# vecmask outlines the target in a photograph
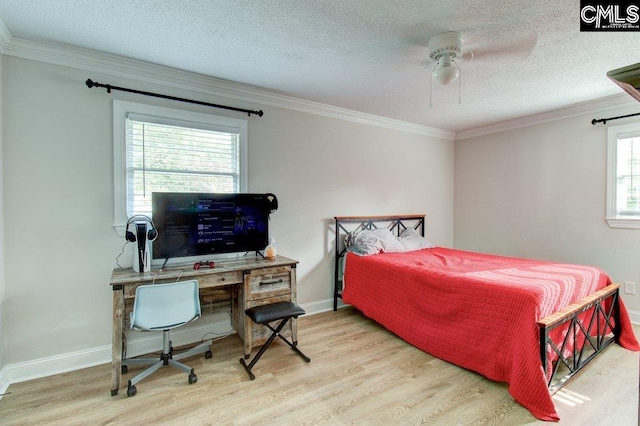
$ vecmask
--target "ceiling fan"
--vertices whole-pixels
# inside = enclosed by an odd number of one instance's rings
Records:
[[[448,31],[435,36],[428,42],[429,58],[436,63],[431,73],[431,79],[439,84],[446,85],[450,83],[460,76],[460,70],[455,60],[456,57],[461,57],[463,53],[463,40],[459,32],[455,31]],[[431,62],[426,60],[422,62],[422,66],[427,69],[431,66]]]
[[[448,85],[457,80],[459,94],[457,103],[461,103],[461,69],[457,64],[462,61],[480,61],[486,64],[488,69],[494,66],[505,58],[516,58],[525,62],[536,46],[538,37],[535,29],[519,31],[517,35],[506,32],[504,37],[495,36],[488,39],[486,33],[496,32],[495,28],[475,27],[467,27],[463,22],[459,24],[464,28],[468,28],[463,31],[449,31],[438,33],[430,39],[427,46],[429,58],[421,62],[422,67],[430,72],[429,92],[430,90],[430,106],[432,106],[432,86],[434,81],[440,85]],[[470,46],[465,45],[470,41]],[[461,37],[464,32],[465,38]]]

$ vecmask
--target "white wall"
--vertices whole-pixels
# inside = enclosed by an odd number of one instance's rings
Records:
[[[280,208],[272,217],[271,232],[277,240],[279,253],[298,260],[298,301],[304,305],[329,307],[332,294],[332,218],[336,215],[354,215],[427,212],[427,231],[432,242],[447,246],[453,245],[453,183],[454,141],[280,108],[220,98],[112,75],[96,73],[9,56],[4,58],[4,131],[6,274],[6,364],[27,369],[41,359],[108,348],[111,342],[111,291],[108,282],[124,241],[113,231],[112,99],[120,99],[188,109],[227,116],[246,117],[242,114],[117,92],[108,95],[104,89],[89,89],[83,84],[87,78],[114,85],[254,109],[264,109],[263,118],[249,117],[249,191],[276,193]]]
[[[619,120],[593,126],[590,119],[615,116],[637,112],[638,107],[614,110],[555,121],[489,135],[455,141],[455,244],[456,248],[508,255],[598,266],[607,271],[615,282],[632,281],[640,284],[640,231],[628,229],[611,229],[605,221],[607,143],[606,126],[628,123],[630,119]],[[630,310],[640,311],[640,297],[623,294],[623,299]]]

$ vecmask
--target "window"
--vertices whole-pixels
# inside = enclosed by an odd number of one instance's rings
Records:
[[[610,127],[608,131],[608,167],[607,190],[607,221],[611,227],[622,228],[640,228],[640,123]]]
[[[247,121],[115,100],[114,105],[114,129],[115,225],[118,232],[124,234],[127,218],[137,214],[151,215],[151,197],[153,191],[178,192],[246,192],[246,165]]]

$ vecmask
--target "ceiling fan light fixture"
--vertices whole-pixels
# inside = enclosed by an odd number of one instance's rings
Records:
[[[442,85],[446,85],[450,83],[456,79],[459,75],[459,71],[458,67],[453,65],[453,61],[450,55],[445,54],[440,57],[436,66],[431,75],[433,80],[438,83]]]
[[[429,88],[430,108],[432,105],[432,89],[433,81],[442,85],[446,85],[458,79],[458,91],[459,89],[458,103],[461,103],[460,90],[460,70],[454,59],[462,54],[463,39],[458,31],[451,31],[436,35],[428,42],[429,57],[431,60],[436,61],[436,65],[431,72]],[[422,65],[426,68],[427,61],[423,61]]]
[[[432,73],[432,79],[438,83],[444,85],[448,84],[455,80],[459,75],[459,70],[453,59],[462,54],[462,49],[463,41],[459,32],[453,31],[437,34],[429,42],[428,46],[430,59],[438,62]]]

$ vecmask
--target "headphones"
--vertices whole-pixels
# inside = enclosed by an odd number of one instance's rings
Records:
[[[274,194],[270,193],[266,193],[265,196],[269,206],[269,212],[270,214],[274,212],[278,209],[278,202],[277,198]]]
[[[149,223],[151,226],[147,233],[147,237],[148,241],[153,241],[157,238],[158,234],[154,223],[152,219],[145,215],[134,215],[128,219],[126,228],[125,239],[130,242],[136,242],[136,235],[129,230],[129,226],[137,220],[143,220]]]

